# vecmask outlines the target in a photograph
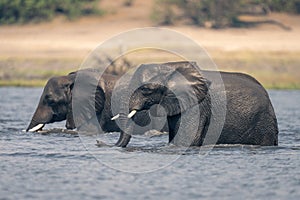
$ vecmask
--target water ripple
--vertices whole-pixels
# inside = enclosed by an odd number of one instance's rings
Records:
[[[95,145],[97,137],[87,137],[83,139],[89,144],[87,149],[82,143],[82,139],[77,136],[59,132],[55,132],[45,135],[33,133],[25,133],[20,130],[26,128],[37,104],[42,88],[0,88],[1,103],[0,108],[0,199],[134,199],[242,199],[300,199],[300,134],[300,105],[298,101],[300,97],[300,91],[269,91],[278,119],[280,132],[278,147],[267,147],[240,145],[220,145],[204,148],[195,147],[187,149],[168,145],[168,139],[167,135],[155,137],[137,137],[133,138],[128,148],[106,147],[99,148]],[[118,137],[117,133],[102,135],[108,142],[113,143]],[[126,173],[125,170],[133,172],[149,167],[157,168],[157,170],[145,173]],[[48,129],[64,127],[64,122],[45,126]],[[166,161],[170,161],[170,165],[165,165]],[[24,98],[24,93],[31,95]]]

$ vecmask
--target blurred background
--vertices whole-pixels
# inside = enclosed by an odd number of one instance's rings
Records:
[[[191,38],[205,48],[220,70],[245,72],[254,76],[268,88],[300,89],[300,0],[163,0],[63,0],[0,0],[0,86],[43,86],[49,77],[56,75],[63,75],[78,69],[85,57],[102,42],[119,33],[132,29],[152,26],[169,28],[177,31]],[[134,63],[134,58],[120,63],[120,65]],[[113,73],[122,73],[117,65]]]

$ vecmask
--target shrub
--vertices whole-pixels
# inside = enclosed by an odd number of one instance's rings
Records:
[[[55,15],[60,14],[64,15],[71,19],[75,18],[79,16],[94,13],[99,13],[99,10],[95,9],[95,4],[99,1],[97,0],[38,0],[0,0],[0,24],[22,23],[42,21],[48,20],[52,19]]]
[[[152,19],[156,22],[160,24],[172,24],[176,21],[183,19],[188,19],[192,23],[196,25],[204,26],[208,22],[211,26],[215,28],[219,28],[233,25],[237,18],[239,13],[240,3],[238,3],[242,0],[163,0],[159,1],[156,1],[152,15]]]
[[[201,26],[208,26],[214,28],[222,28],[230,26],[238,26],[242,24],[239,20],[239,16],[242,14],[251,14],[255,15],[260,14],[268,14],[269,11],[276,11],[296,13],[300,13],[300,0],[161,0],[159,1],[157,0],[155,5],[153,9],[152,18],[156,23],[163,24],[173,24],[177,22],[177,21],[188,20],[190,23]]]
[[[266,4],[270,9],[270,10],[279,12],[283,12],[299,14],[300,12],[300,0],[263,0],[262,2]]]

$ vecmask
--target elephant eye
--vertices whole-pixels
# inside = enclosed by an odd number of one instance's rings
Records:
[[[60,88],[65,90],[69,88],[70,84],[64,84],[61,86],[62,87]]]
[[[54,98],[53,98],[50,96],[46,96],[45,101],[46,104],[51,105],[51,106],[56,104],[58,102],[55,102]]]
[[[149,95],[153,93],[153,90],[147,87],[142,87],[141,90],[144,95]]]

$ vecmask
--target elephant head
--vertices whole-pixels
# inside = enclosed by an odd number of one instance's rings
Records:
[[[210,82],[203,77],[199,70],[198,66],[193,62],[169,62],[171,63],[155,64],[144,64],[139,66],[132,76],[128,87],[128,91],[131,95],[129,99],[129,111],[128,118],[138,118],[138,114],[146,110],[154,110],[154,115],[160,116],[162,109],[155,109],[163,107],[166,110],[161,113],[166,114],[168,119],[169,140],[172,141],[178,129],[177,125],[178,119],[182,113],[185,113],[188,109],[200,104],[205,99],[209,99],[208,89]],[[153,106],[158,103],[161,106]],[[175,123],[175,129],[173,126]],[[122,145],[126,146],[127,144]]]
[[[29,125],[27,131],[35,132],[43,128],[44,125],[50,123],[66,120],[67,118],[66,127],[69,129],[74,129],[75,126],[72,114],[71,102],[72,98],[72,94],[71,93],[75,78],[75,74],[73,72],[67,76],[59,76],[49,79],[46,85],[40,98],[40,100],[35,112]]]
[[[105,98],[103,80],[99,78],[99,73],[94,71],[91,69],[85,69],[70,73],[66,76],[59,76],[51,78],[45,86],[38,105],[30,123],[26,131],[35,132],[42,129],[45,124],[66,120],[66,129],[73,129],[80,125],[94,116],[100,116],[96,113],[101,113],[104,107]],[[76,116],[75,120],[73,117],[74,108],[72,107],[78,105],[85,105],[83,106],[78,106],[83,116]],[[80,111],[74,110],[78,113]]]
[[[129,118],[133,116],[138,111],[148,109],[155,104],[159,104],[164,107],[168,116],[172,116],[177,115],[198,104],[206,97],[210,82],[202,76],[197,68],[196,62],[171,62],[170,63],[156,64],[143,64],[137,69],[132,78],[131,88],[137,88],[132,95],[129,104]]]

